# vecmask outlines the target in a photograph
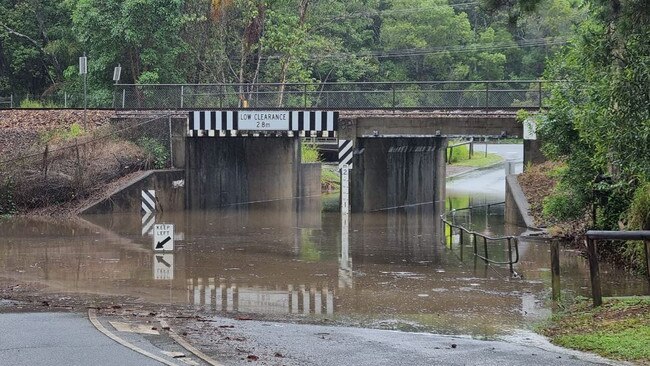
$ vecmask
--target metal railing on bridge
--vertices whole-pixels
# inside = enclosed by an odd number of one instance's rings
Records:
[[[455,214],[460,211],[471,210],[481,207],[486,207],[487,211],[493,206],[502,205],[506,202],[500,202],[482,205],[478,205],[455,209],[449,211],[439,216],[444,226],[448,227],[448,237],[445,233],[445,242],[452,250],[454,243],[458,244],[460,251],[461,261],[463,258],[463,253],[465,245],[471,245],[474,257],[482,259],[486,263],[498,265],[508,265],[510,272],[514,274],[514,270],[513,265],[519,261],[519,256],[518,239],[514,236],[503,236],[493,237],[480,232],[468,229],[462,225],[456,224],[453,218]],[[501,251],[499,246],[505,244],[507,256],[506,258],[496,258],[499,256],[490,253],[490,246],[497,248],[497,252]],[[454,240],[455,232],[457,232],[458,238]],[[482,249],[479,249],[479,244],[482,244]]]
[[[550,82],[538,80],[518,80],[514,81],[436,81],[402,82],[298,83],[226,84],[119,84],[115,86],[113,102],[116,109],[190,109],[213,108],[225,109],[240,108],[273,109],[278,108],[303,109],[371,109],[394,110],[423,109],[531,109],[544,107],[544,101],[549,94],[548,86]]]

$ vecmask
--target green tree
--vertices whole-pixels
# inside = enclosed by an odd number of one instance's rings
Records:
[[[579,215],[592,200],[592,192],[596,191],[597,204],[603,208],[599,212],[599,227],[610,229],[618,227],[617,222],[623,218],[635,190],[650,179],[650,56],[650,10],[644,0],[634,0],[623,3],[603,1],[596,1],[591,4],[593,11],[591,18],[580,27],[579,33],[562,54],[555,57],[546,74],[549,79],[573,80],[570,82],[553,84],[552,96],[549,102],[548,118],[539,125],[540,136],[545,142],[545,151],[551,158],[567,160],[569,169],[563,178],[564,194],[581,198],[570,207],[574,215]],[[595,179],[599,175],[611,176],[611,180]]]
[[[65,66],[74,61],[78,49],[71,31],[70,3],[66,2],[38,0],[38,1],[1,0],[0,8],[0,94],[15,93],[21,95],[26,93],[39,96],[46,90],[50,95],[55,92],[63,79]]]
[[[102,95],[98,99],[110,98],[112,70],[119,63],[123,66],[122,83],[145,83],[184,82],[184,77],[179,59],[185,48],[185,44],[179,35],[183,24],[182,9],[182,0],[128,0],[116,1],[78,0],[72,14],[73,25],[81,45],[88,55],[90,89]],[[76,67],[72,64],[67,72],[71,83],[75,82]]]

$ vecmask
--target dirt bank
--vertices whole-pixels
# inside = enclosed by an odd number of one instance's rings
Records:
[[[86,114],[86,121],[84,125],[84,110],[30,110],[14,109],[12,110],[0,110],[0,161],[8,160],[9,158],[22,155],[31,147],[40,142],[40,137],[47,132],[59,129],[69,129],[72,124],[76,123],[90,131],[109,122],[111,117],[115,115],[114,111],[96,110],[88,110]]]
[[[85,117],[83,110],[1,110],[0,115],[0,214],[21,214],[65,216],[75,214],[89,202],[100,198],[123,179],[128,179],[141,170],[152,168],[150,163],[156,158],[144,146],[155,147],[161,144],[141,131],[137,133],[131,130],[118,130],[110,124],[110,119],[115,115],[113,111],[88,110]],[[146,144],[140,144],[138,138],[147,139]]]
[[[531,166],[523,173],[518,176],[519,183],[530,205],[530,213],[534,220],[537,227],[543,227],[547,228],[550,235],[557,238],[561,238],[572,241],[577,247],[582,247],[580,240],[587,229],[589,224],[589,213],[587,212],[581,217],[573,220],[563,221],[554,221],[543,215],[543,203],[546,198],[552,194],[558,182],[558,177],[553,172],[557,170],[561,163],[551,161],[540,164]]]

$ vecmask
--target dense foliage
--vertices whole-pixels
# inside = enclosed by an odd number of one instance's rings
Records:
[[[551,158],[564,160],[568,163],[555,195],[547,202],[556,215],[581,216],[592,203],[597,207],[596,228],[616,229],[625,224],[628,215],[636,215],[628,209],[636,191],[650,180],[650,11],[646,0],[633,0],[624,2],[595,0],[590,4],[592,17],[581,25],[569,47],[549,64],[546,77],[554,79],[571,79],[581,82],[558,84],[554,87],[547,118],[540,124],[539,132],[545,143],[545,152]],[[632,229],[640,229],[649,223],[633,221]]]
[[[122,64],[122,83],[171,83],[345,81],[472,80],[538,78],[543,71],[545,58],[565,42],[574,25],[585,18],[586,11],[580,0],[543,0],[538,12],[514,15],[509,11],[488,10],[482,3],[451,0],[190,0],[120,0],[112,1],[88,0],[0,0],[0,96],[29,94],[35,97],[79,93],[82,84],[76,60],[85,52],[89,59],[89,105],[104,103],[111,98],[113,67]]]

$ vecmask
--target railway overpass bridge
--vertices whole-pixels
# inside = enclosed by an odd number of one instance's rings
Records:
[[[305,188],[311,171],[301,161],[301,139],[307,137],[325,137],[338,139],[340,164],[349,178],[350,207],[353,212],[368,211],[419,203],[444,201],[445,163],[447,138],[455,136],[504,137],[523,137],[524,126],[516,120],[516,111],[520,109],[539,110],[543,105],[543,82],[512,82],[373,83],[333,84],[183,85],[116,85],[115,104],[119,116],[149,115],[173,109],[172,137],[175,147],[174,166],[185,169],[186,193],[186,209],[203,209],[247,202],[308,196],[315,189]],[[525,149],[528,160],[537,147],[529,141]]]

